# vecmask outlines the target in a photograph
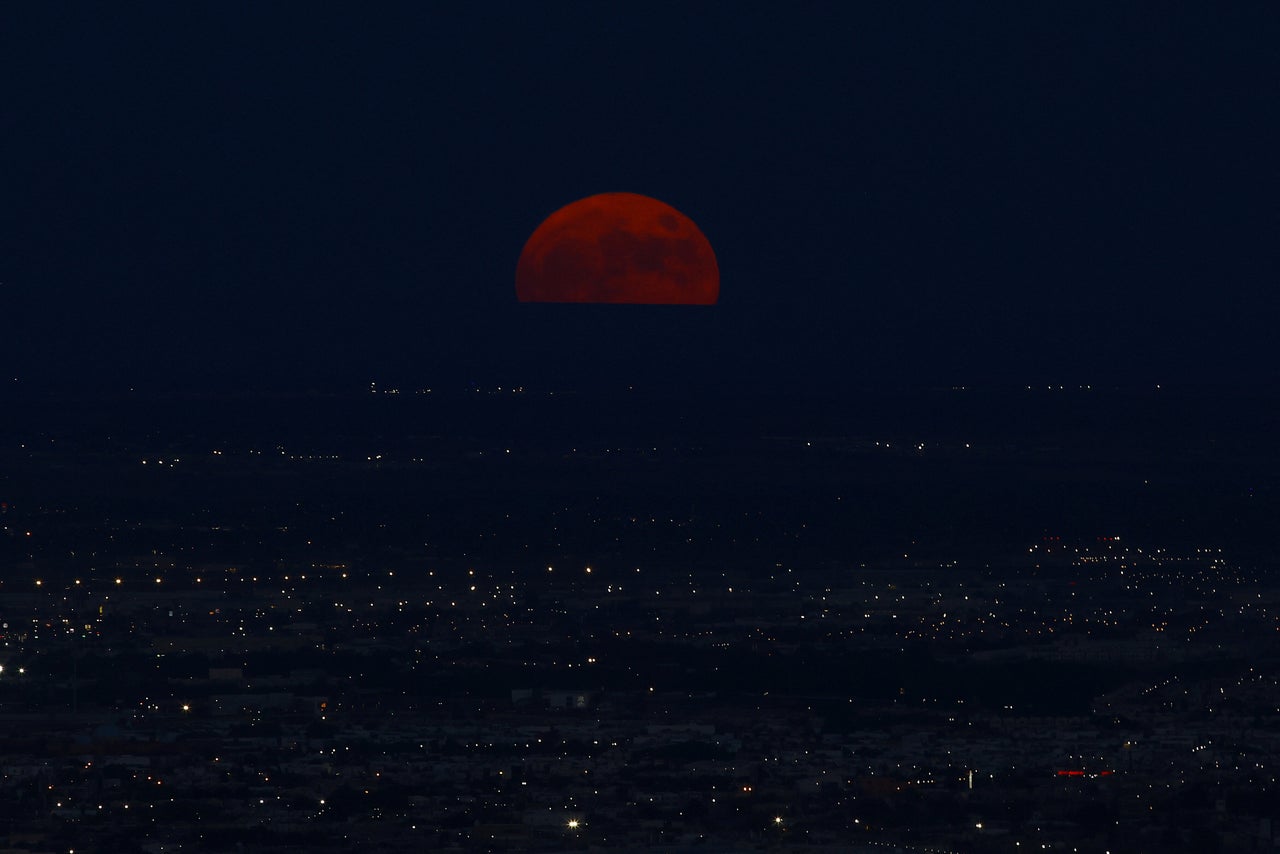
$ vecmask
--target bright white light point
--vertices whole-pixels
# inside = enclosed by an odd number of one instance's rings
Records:
[[[579,828],[580,824],[579,819],[570,819],[567,823],[568,829],[575,830]]]
[[[777,825],[781,825],[783,822],[783,818],[780,816],[776,816],[774,819],[774,823]]]

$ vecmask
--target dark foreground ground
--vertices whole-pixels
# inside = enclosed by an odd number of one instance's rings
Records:
[[[599,397],[496,391],[344,397],[72,400],[36,397],[9,400],[0,434],[0,708],[5,795],[0,828],[10,848],[38,851],[283,850],[763,849],[1184,851],[1259,850],[1273,845],[1275,810],[1277,580],[1273,538],[1280,484],[1276,402],[1261,394],[1043,389],[987,393],[951,389],[912,394],[686,401],[634,394]]]

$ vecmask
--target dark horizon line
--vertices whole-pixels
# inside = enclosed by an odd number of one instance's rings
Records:
[[[410,385],[372,381],[366,385],[339,383],[327,388],[314,383],[289,386],[226,384],[192,389],[179,383],[153,382],[111,387],[33,382],[12,379],[0,385],[0,399],[92,400],[153,399],[306,399],[380,397],[436,397],[440,398],[573,396],[578,397],[609,397],[633,395],[656,398],[679,398],[708,395],[707,383],[566,383],[558,386],[539,384],[454,382]],[[721,396],[740,398],[765,398],[841,399],[858,395],[933,394],[1099,393],[1104,394],[1217,394],[1263,396],[1280,394],[1280,381],[1247,381],[1238,379],[1218,382],[1028,382],[996,381],[950,384],[933,382],[862,383],[820,388],[800,383],[790,385],[773,383],[752,387],[745,383],[713,384]]]

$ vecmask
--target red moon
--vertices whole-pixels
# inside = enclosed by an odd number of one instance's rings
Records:
[[[666,304],[710,305],[718,301],[719,273],[715,255],[706,237],[687,216],[659,200],[632,193],[603,193],[575,201],[551,214],[530,236],[521,253],[516,270],[516,291],[519,302]]]

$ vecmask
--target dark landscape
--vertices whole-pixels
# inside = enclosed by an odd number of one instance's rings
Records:
[[[593,394],[493,388],[432,392],[373,388],[360,396],[11,397],[0,449],[4,818],[0,819],[9,851],[564,850],[1249,851],[1274,845],[1280,594],[1273,544],[1280,470],[1275,402],[1252,392],[1055,388],[685,399],[652,392]]]

